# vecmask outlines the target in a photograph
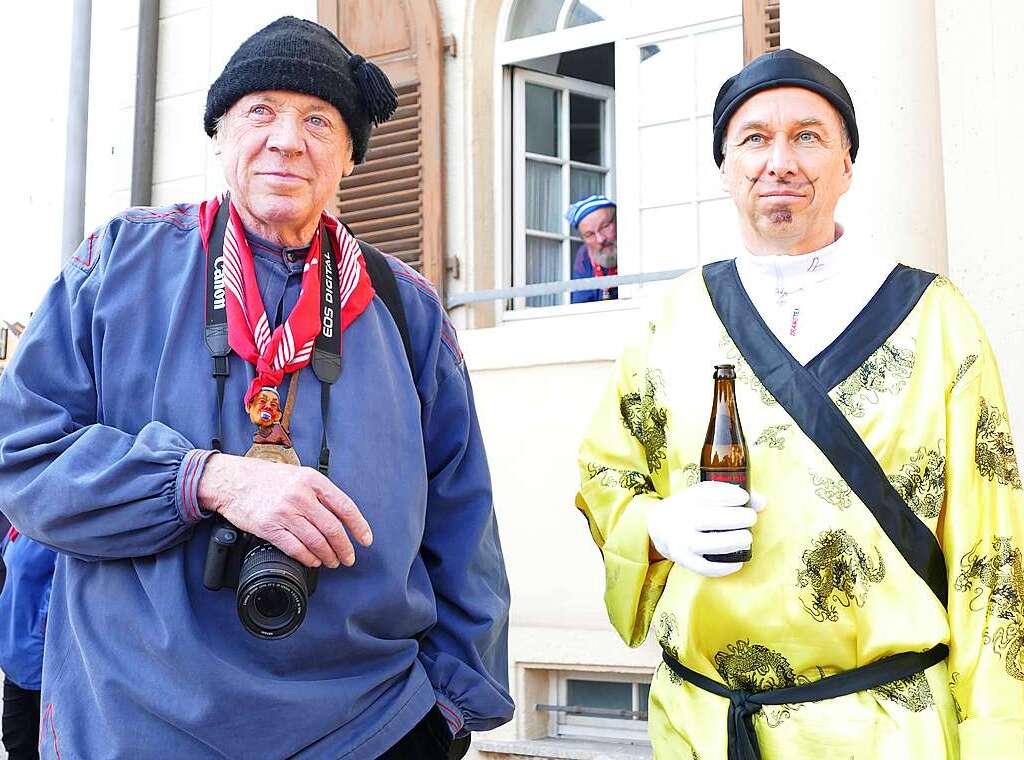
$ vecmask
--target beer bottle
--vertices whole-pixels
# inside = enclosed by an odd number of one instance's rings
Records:
[[[701,480],[726,482],[748,489],[748,453],[738,412],[735,391],[735,367],[729,363],[715,366],[713,404],[705,441],[702,450],[700,464]],[[720,562],[746,562],[752,557],[749,549],[743,551],[705,556],[708,560]]]

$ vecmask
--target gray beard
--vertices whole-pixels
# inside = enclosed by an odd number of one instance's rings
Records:
[[[599,252],[593,257],[597,264],[604,269],[609,269],[617,266],[617,247],[613,247]]]

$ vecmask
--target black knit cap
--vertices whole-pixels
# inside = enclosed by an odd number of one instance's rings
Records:
[[[859,145],[859,136],[852,98],[841,80],[819,62],[790,49],[783,49],[761,55],[724,83],[717,96],[713,113],[713,151],[716,164],[720,167],[724,160],[722,144],[730,119],[743,102],[758,92],[774,88],[792,86],[808,89],[826,98],[836,109],[844,121],[849,135],[851,160],[855,160]]]
[[[358,164],[362,162],[366,154],[372,126],[388,121],[397,107],[397,96],[385,74],[376,66],[348,49],[331,31],[311,21],[285,15],[246,39],[232,56],[221,74],[209,89],[204,118],[205,132],[212,137],[216,129],[216,121],[246,94],[260,91],[281,90],[315,96],[337,107],[351,134],[353,161]]]

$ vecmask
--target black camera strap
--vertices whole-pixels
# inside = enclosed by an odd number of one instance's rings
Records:
[[[321,229],[322,274],[321,281],[321,330],[315,341],[311,363],[314,373],[321,382],[321,404],[322,426],[321,448],[318,460],[318,470],[327,477],[330,459],[330,451],[327,438],[330,392],[331,387],[341,374],[341,333],[340,290],[333,236],[322,224]]]
[[[311,366],[321,385],[321,405],[322,425],[321,448],[318,460],[318,471],[327,476],[330,459],[327,431],[331,385],[339,378],[341,369],[341,327],[340,288],[333,236],[325,226],[320,227],[322,256],[320,293],[321,315],[321,329],[315,340]],[[213,361],[213,376],[217,383],[217,425],[211,448],[216,451],[223,451],[223,407],[231,350],[228,339],[223,250],[225,232],[230,216],[230,204],[227,195],[219,208],[212,227],[206,260],[206,308],[205,341]],[[297,377],[293,377],[291,382],[297,382]]]
[[[207,249],[206,263],[207,277],[205,317],[205,341],[213,361],[213,375],[217,384],[217,423],[216,434],[211,443],[211,449],[222,452],[222,413],[229,366],[228,358],[231,352],[228,336],[223,248],[226,227],[230,219],[229,198],[226,194],[214,221]]]

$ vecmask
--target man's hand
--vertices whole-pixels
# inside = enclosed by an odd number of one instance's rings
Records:
[[[718,482],[701,482],[649,507],[647,522],[651,543],[660,555],[698,574],[709,577],[725,576],[738,571],[744,564],[708,561],[704,555],[722,554],[750,549],[752,542],[752,532],[748,529],[756,523],[757,515],[765,506],[764,498],[734,485]]]
[[[296,560],[308,567],[323,565],[334,569],[340,564],[351,566],[355,561],[355,551],[348,534],[365,547],[373,543],[371,530],[354,502],[328,479],[314,469],[217,453],[209,458],[198,486],[198,499],[202,509],[219,513],[236,527],[268,541]]]

